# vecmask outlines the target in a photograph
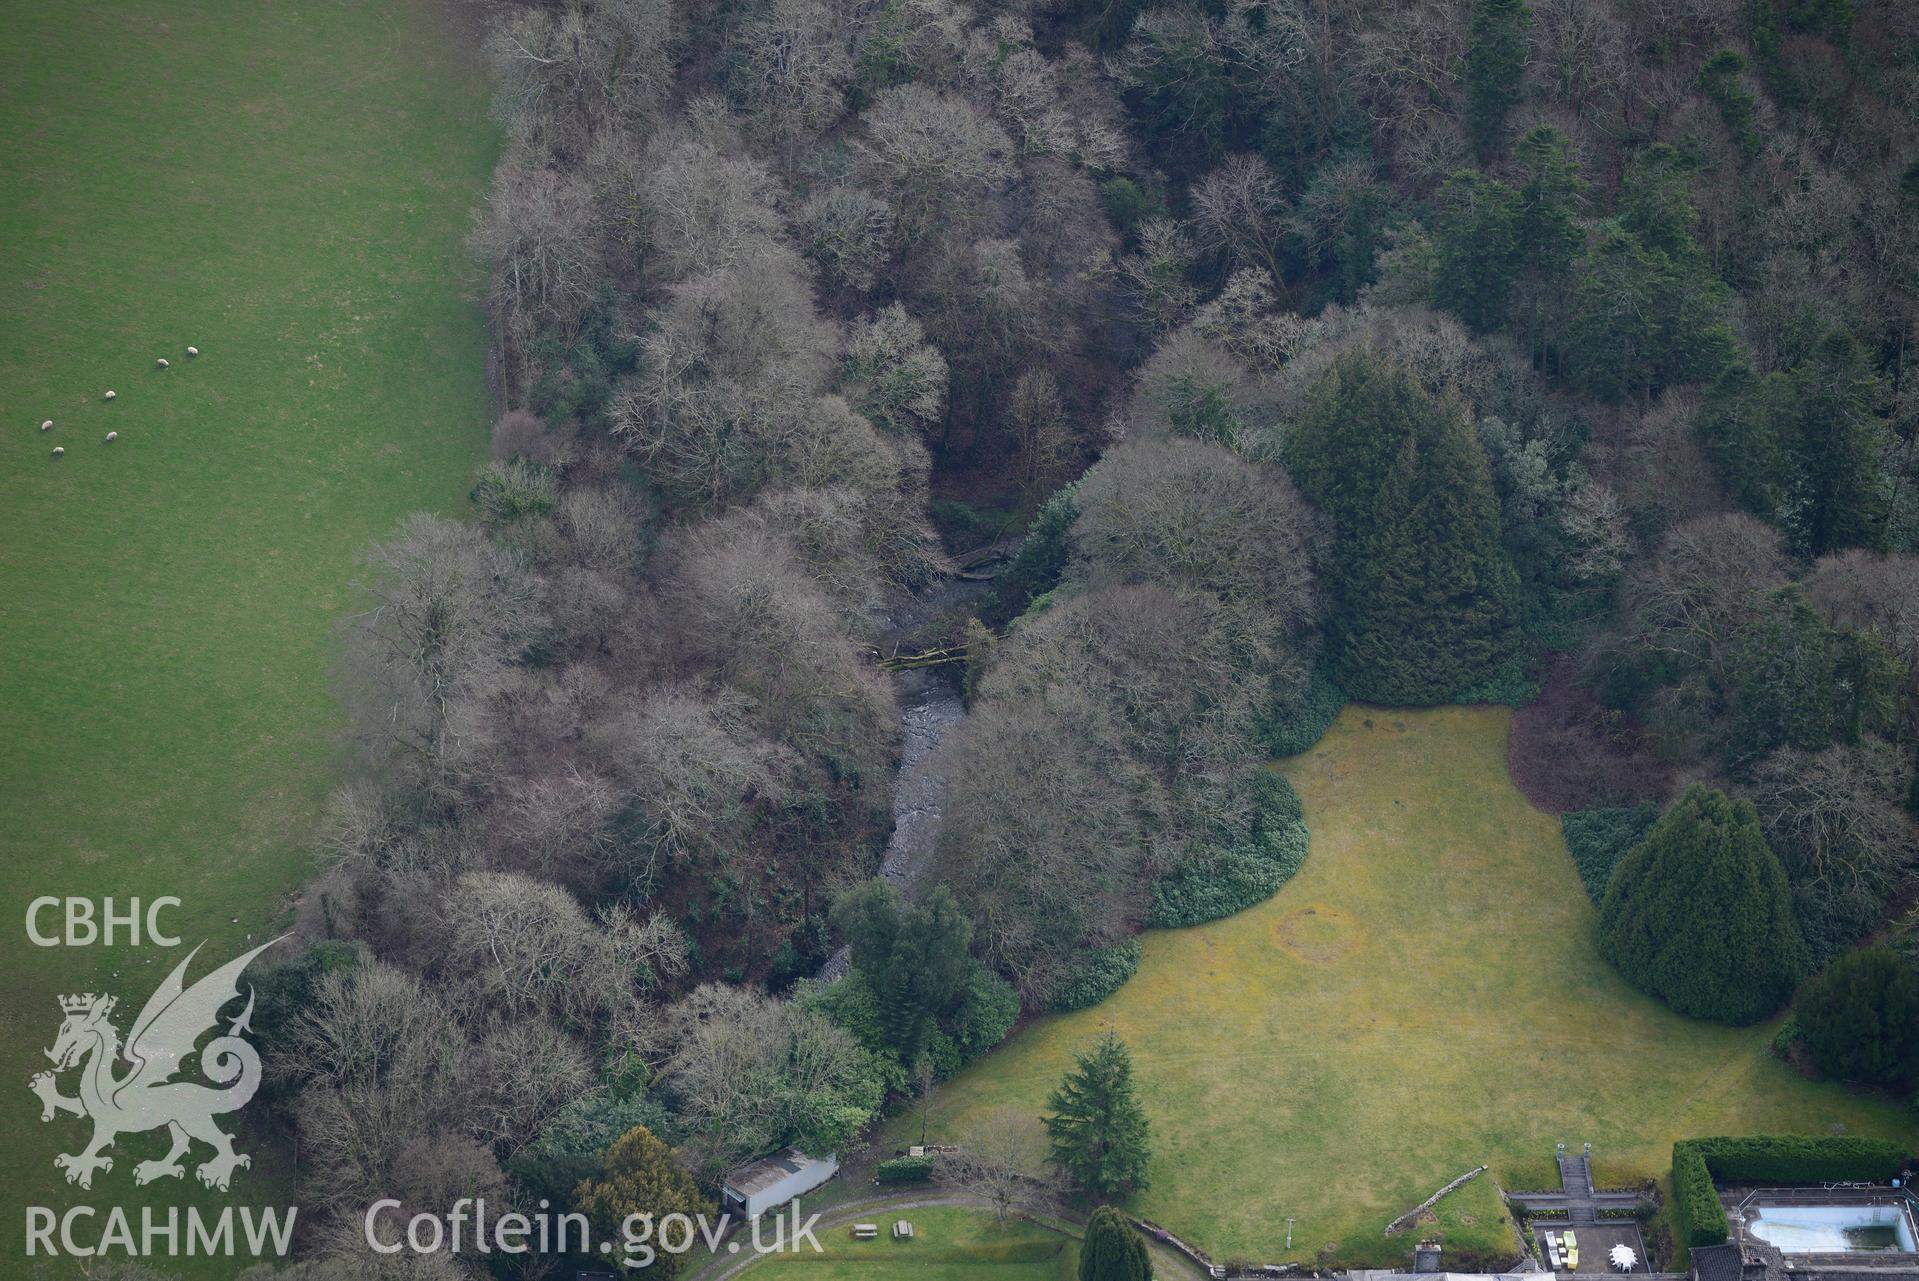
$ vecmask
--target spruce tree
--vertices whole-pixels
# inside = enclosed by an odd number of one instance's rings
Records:
[[[1470,43],[1465,65],[1469,131],[1482,156],[1497,146],[1508,110],[1518,101],[1527,54],[1531,14],[1523,0],[1474,0],[1471,16]]]
[[[1306,414],[1285,445],[1284,460],[1297,485],[1331,520],[1335,536],[1326,577],[1335,601],[1329,628],[1335,679],[1354,699],[1395,704],[1438,704],[1485,680],[1496,666],[1516,652],[1515,606],[1518,583],[1501,544],[1499,508],[1483,447],[1463,404],[1427,393],[1408,372],[1369,351],[1344,356],[1314,389]]]
[[[1806,968],[1806,950],[1792,915],[1785,872],[1766,843],[1752,804],[1694,784],[1614,869],[1600,913],[1600,951],[1630,983],[1686,1015],[1736,1025],[1746,1025],[1770,1013],[1784,1001]]]
[[[1080,1188],[1099,1197],[1118,1198],[1148,1186],[1149,1124],[1135,1094],[1130,1053],[1111,1029],[1089,1050],[1075,1054],[1076,1063],[1047,1101],[1051,1114],[1042,1118],[1051,1140],[1051,1160]]]
[[[1148,1281],[1151,1275],[1150,1265],[1144,1243],[1124,1215],[1111,1206],[1101,1205],[1090,1216],[1082,1241],[1078,1269],[1078,1281]]]
[[[1797,1003],[1797,1024],[1820,1070],[1840,1080],[1878,1084],[1898,1083],[1919,1069],[1919,975],[1900,954],[1883,947],[1852,952],[1834,962],[1825,972],[1807,984]]]

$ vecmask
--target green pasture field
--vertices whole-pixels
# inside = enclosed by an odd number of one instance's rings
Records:
[[[84,1143],[88,1127],[69,1116],[45,1126],[25,1084],[60,1022],[59,994],[103,989],[119,996],[121,1031],[178,954],[152,948],[35,948],[25,936],[26,904],[39,895],[183,900],[163,923],[217,964],[286,921],[289,896],[310,872],[313,821],[339,770],[330,629],[347,607],[357,554],[410,510],[456,507],[486,442],[485,327],[463,241],[498,145],[479,64],[453,10],[428,0],[93,0],[87,3],[8,3],[0,46],[0,718],[0,1018],[0,1144],[0,1260],[20,1258],[24,1206],[217,1204],[253,1197],[284,1204],[291,1184],[290,1155],[256,1135],[240,1144],[257,1156],[229,1199],[178,1181],[135,1190],[130,1167],[165,1148],[161,1133],[126,1138],[90,1194],[66,1186],[51,1159]],[[178,1266],[194,1276],[231,1276],[225,1260]]]

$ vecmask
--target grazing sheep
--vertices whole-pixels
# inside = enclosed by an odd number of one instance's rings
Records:
[[[64,454],[64,447],[56,446],[51,450],[51,457],[56,458],[61,458]]]
[[[159,358],[156,362],[156,367],[163,370],[170,367],[170,362],[164,358]]]
[[[111,443],[117,440],[118,431],[111,431],[106,434],[103,443]]]
[[[104,394],[104,399],[110,401],[116,399],[117,393],[113,390],[109,389]]]
[[[54,420],[44,420],[40,426],[39,430],[43,432],[51,430],[54,425]]]
[[[195,346],[190,346],[186,347],[186,353],[191,357],[196,357],[199,353],[199,349]]]

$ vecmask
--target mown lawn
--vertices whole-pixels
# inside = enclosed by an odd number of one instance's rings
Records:
[[[461,243],[497,146],[479,67],[435,0],[96,0],[95,4],[10,4],[0,45],[0,659],[0,1014],[11,1031],[0,1051],[3,1082],[0,1258],[18,1258],[23,1205],[73,1202],[50,1158],[81,1143],[86,1128],[70,1118],[45,1127],[23,1084],[59,1024],[58,993],[91,989],[119,994],[123,1032],[172,954],[32,948],[22,930],[26,903],[40,894],[184,899],[170,923],[221,960],[272,926],[308,870],[311,824],[336,772],[329,629],[346,605],[357,552],[409,510],[459,504],[487,435],[483,324]],[[123,1143],[117,1165],[84,1200],[101,1205],[203,1198],[192,1183],[135,1193],[129,1167],[165,1146],[158,1133]],[[240,1182],[282,1200],[291,1170],[269,1150]]]
[[[1284,764],[1304,802],[1313,840],[1304,870],[1271,901],[1208,927],[1148,933],[1140,973],[1111,999],[1088,1011],[1042,1019],[946,1086],[933,1115],[939,1140],[962,1140],[970,1118],[998,1105],[1038,1110],[1079,1047],[1111,1023],[1130,1046],[1156,1138],[1152,1185],[1132,1207],[1222,1257],[1308,1260],[1324,1249],[1348,1264],[1406,1264],[1413,1235],[1383,1239],[1383,1225],[1465,1170],[1483,1163],[1508,1188],[1538,1181],[1557,1142],[1592,1142],[1601,1179],[1660,1176],[1676,1137],[1722,1133],[1846,1130],[1914,1140],[1916,1116],[1906,1108],[1800,1079],[1769,1053],[1772,1025],[1736,1030],[1683,1020],[1626,986],[1595,954],[1595,917],[1551,816],[1532,810],[1505,773],[1506,710],[1454,708],[1408,712],[1348,707],[1319,747]],[[1511,1236],[1485,1178],[1443,1204],[1441,1228],[1454,1255],[1504,1251]],[[1283,1249],[1285,1216],[1297,1219],[1291,1253]]]
[[[1077,1241],[1067,1234],[1018,1218],[999,1223],[988,1210],[934,1206],[873,1216],[883,1231],[878,1241],[853,1241],[846,1226],[816,1232],[824,1252],[816,1254],[808,1247],[793,1253],[770,1254],[745,1274],[755,1281],[874,1281],[905,1276],[921,1281],[1070,1281],[1077,1269]],[[914,1223],[916,1236],[899,1242],[890,1237],[892,1222],[903,1217]]]

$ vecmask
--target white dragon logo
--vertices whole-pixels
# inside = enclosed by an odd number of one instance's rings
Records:
[[[182,979],[199,946],[180,962],[147,1001],[134,1022],[125,1049],[109,1018],[117,1002],[113,996],[88,994],[60,998],[64,1019],[53,1047],[45,1051],[55,1068],[34,1075],[28,1085],[43,1103],[42,1122],[64,1113],[92,1118],[96,1129],[84,1151],[54,1157],[68,1182],[90,1189],[95,1171],[111,1171],[113,1160],[103,1153],[119,1135],[167,1127],[173,1146],[163,1159],[139,1162],[134,1171],[136,1184],[185,1174],[181,1159],[196,1139],[214,1148],[214,1156],[196,1168],[197,1178],[209,1187],[227,1190],[235,1168],[250,1167],[251,1157],[234,1152],[231,1137],[216,1126],[213,1117],[243,1108],[255,1095],[262,1075],[259,1054],[241,1034],[249,1032],[254,1000],[250,990],[245,1008],[200,1054],[200,1070],[222,1089],[191,1081],[171,1081],[204,1033],[216,1029],[221,1009],[239,996],[237,978],[257,955],[281,940],[274,938],[185,988]],[[77,1098],[60,1095],[55,1075],[82,1063]],[[123,1076],[114,1074],[122,1060],[132,1066]]]

